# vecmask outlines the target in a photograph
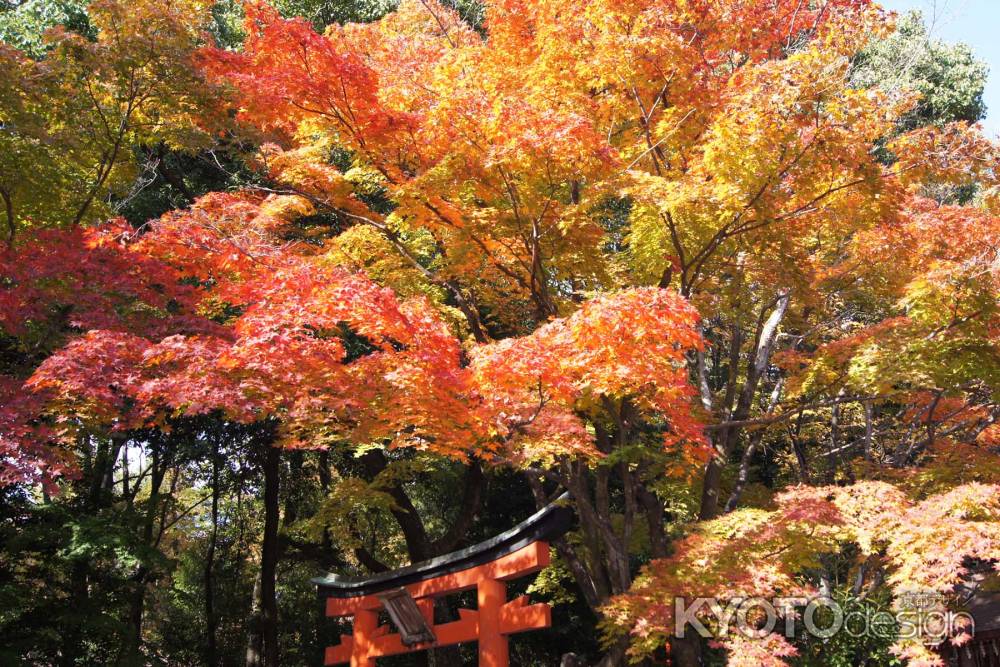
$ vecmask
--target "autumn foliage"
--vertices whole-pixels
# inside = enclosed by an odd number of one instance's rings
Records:
[[[73,451],[83,440],[171,430],[182,417],[213,416],[230,423],[276,425],[275,446],[356,454],[404,452],[524,473],[539,503],[568,488],[581,521],[572,539],[556,545],[582,600],[599,614],[612,660],[658,655],[671,640],[674,596],[741,597],[818,594],[824,559],[845,558],[859,594],[879,589],[894,598],[915,587],[951,596],[975,563],[1000,563],[1000,482],[992,475],[1000,436],[1000,235],[996,145],[965,121],[901,129],[920,98],[913,90],[858,86],[852,78],[857,54],[893,29],[893,17],[868,0],[494,0],[478,30],[437,0],[403,0],[396,10],[374,23],[331,25],[323,32],[264,3],[246,3],[242,49],[193,45],[194,31],[174,9],[162,19],[170,49],[181,49],[190,95],[162,85],[168,53],[152,52],[139,70],[150,91],[120,112],[135,125],[131,140],[202,143],[214,132],[253,144],[244,158],[253,178],[226,192],[210,192],[135,229],[120,219],[84,226],[98,189],[119,175],[112,157],[74,218],[27,199],[23,214],[8,213],[10,245],[0,256],[0,328],[19,356],[0,379],[0,485],[43,484],[53,492],[77,473]],[[785,664],[799,649],[780,637],[721,639],[731,664]],[[923,644],[899,640],[892,650],[913,665],[942,664]],[[51,93],[40,81],[10,105],[26,116]],[[104,38],[89,46],[61,37],[55,54],[106,49]],[[27,72],[37,66],[3,47],[0,58]],[[83,169],[94,158],[81,148],[63,171]],[[100,3],[101,16],[133,15],[122,5]],[[7,161],[0,157],[0,194],[5,196]]]

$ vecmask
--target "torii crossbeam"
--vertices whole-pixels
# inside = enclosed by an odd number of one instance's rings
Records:
[[[353,617],[353,635],[341,635],[341,643],[325,648],[324,665],[348,664],[352,667],[375,667],[375,658],[467,642],[478,642],[480,667],[509,667],[508,637],[512,634],[551,626],[551,608],[545,603],[530,604],[526,595],[507,601],[506,582],[539,571],[550,563],[548,541],[564,533],[570,526],[572,512],[561,498],[538,512],[514,528],[492,539],[440,557],[367,578],[344,577],[332,574],[314,580],[328,617]],[[379,614],[388,598],[406,598],[408,593],[423,619],[424,631],[414,637],[394,632],[390,624],[379,625]],[[472,589],[477,591],[478,609],[459,609],[459,620],[434,625],[434,598]],[[399,626],[397,616],[405,616],[407,601],[389,612]]]

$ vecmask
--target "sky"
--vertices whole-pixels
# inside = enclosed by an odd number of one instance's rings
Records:
[[[990,74],[985,88],[984,99],[987,106],[987,117],[983,123],[987,133],[991,136],[1000,135],[1000,33],[1000,0],[877,0],[885,8],[901,12],[913,9],[921,10],[933,36],[949,42],[963,42],[969,45],[981,60],[985,61],[990,67]]]

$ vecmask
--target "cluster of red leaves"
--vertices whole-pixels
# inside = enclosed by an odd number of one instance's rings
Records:
[[[211,283],[213,296],[239,303],[238,295],[230,294],[228,289],[251,283],[258,276],[267,273],[274,262],[280,262],[285,249],[277,240],[278,234],[288,221],[269,212],[262,195],[242,193],[211,193],[200,198],[189,208],[168,213],[149,225],[149,231],[137,242],[137,250],[172,268],[179,275],[203,284]]]
[[[154,339],[169,335],[218,334],[222,328],[194,313],[198,295],[173,268],[135,249],[133,230],[119,220],[99,227],[37,230],[27,234],[17,246],[0,251],[0,326],[5,344],[29,360],[43,356],[67,342],[69,362],[60,372],[64,385],[61,396],[43,382],[23,384],[23,377],[31,368],[9,368],[16,376],[0,376],[0,484],[43,483],[50,486],[56,478],[73,474],[71,453],[61,445],[83,425],[75,409],[115,424],[125,421],[133,408],[130,391],[135,380],[131,370],[137,354],[126,341],[140,334]]]
[[[358,147],[364,147],[393,132],[409,128],[413,121],[407,113],[389,110],[382,105],[377,94],[377,76],[358,55],[336,47],[333,41],[316,33],[308,22],[301,18],[283,20],[276,9],[263,3],[250,2],[245,5],[247,34],[241,53],[211,48],[201,53],[201,64],[208,75],[222,77],[242,93],[241,117],[265,129],[294,133],[298,122],[305,118],[320,118],[347,131]]]
[[[201,281],[200,295],[206,303],[222,302],[236,310],[228,325],[200,335],[160,335],[156,327],[134,333],[120,328],[95,327],[43,361],[27,384],[30,390],[47,392],[50,413],[70,427],[86,422],[125,428],[136,427],[175,413],[194,414],[217,410],[243,422],[274,415],[305,431],[307,427],[327,423],[357,424],[359,415],[375,410],[388,376],[418,366],[425,376],[440,379],[448,368],[459,368],[460,344],[422,301],[400,303],[391,291],[314,256],[296,254],[275,241],[270,232],[282,222],[265,213],[266,201],[219,194],[204,199],[188,211],[168,215],[154,225],[138,245],[161,266],[171,265],[175,282],[182,277]],[[351,359],[344,337],[354,336],[363,352]]]
[[[1000,271],[993,265],[1000,250],[1000,218],[983,209],[969,206],[941,205],[930,199],[915,197],[908,200],[907,206],[896,217],[888,219],[874,229],[860,234],[853,244],[856,261],[870,267],[892,266],[897,281],[909,280],[920,269],[933,268],[938,265],[957,267],[967,265]],[[903,288],[899,282],[889,284],[897,290]]]
[[[694,308],[675,293],[654,288],[640,288],[597,298],[583,305],[574,315],[542,326],[529,336],[501,341],[475,350],[472,365],[477,387],[490,407],[489,413],[500,421],[494,427],[502,434],[519,429],[521,440],[532,443],[525,455],[543,457],[574,450],[594,455],[591,439],[575,412],[588,403],[600,403],[602,397],[629,397],[650,414],[663,418],[669,426],[664,443],[669,447],[683,442],[693,456],[704,452],[705,440],[701,425],[692,414],[693,392],[686,373],[685,353],[702,345],[697,329],[698,315]]]
[[[125,246],[97,239],[78,250],[86,267],[96,266],[87,285],[94,295],[81,309],[79,327],[88,329],[45,359],[22,387],[20,409],[4,412],[25,449],[53,438],[68,444],[83,431],[122,430],[163,424],[171,416],[218,412],[242,422],[276,417],[282,424],[285,445],[319,447],[345,441],[415,447],[461,458],[475,452],[517,460],[596,452],[578,413],[606,398],[628,398],[668,426],[667,444],[689,444],[694,452],[704,444],[699,424],[692,415],[692,393],[684,368],[685,352],[699,345],[696,311],[675,293],[656,289],[637,289],[595,299],[567,318],[550,323],[527,337],[479,346],[468,353],[431,304],[423,297],[400,301],[392,291],[335,264],[311,246],[282,242],[284,197],[215,193],[149,224],[142,238]],[[47,308],[84,283],[63,284],[48,262],[32,257],[35,245],[25,245],[10,254],[26,258],[8,292],[11,304],[32,300]],[[119,320],[125,304],[163,312],[154,322]],[[226,322],[221,324],[172,312],[207,312]],[[47,267],[44,292],[27,278]],[[140,278],[161,280],[164,285],[148,286]],[[99,232],[67,232],[85,237]]]
[[[50,492],[56,491],[54,479],[75,475],[73,460],[69,452],[53,445],[54,437],[50,430],[42,426],[25,422],[24,415],[37,413],[43,408],[43,398],[31,392],[24,392],[20,382],[7,376],[0,376],[0,486],[20,484],[41,484]]]
[[[204,330],[206,323],[191,316],[196,292],[181,283],[177,272],[132,247],[133,230],[121,220],[99,227],[37,230],[15,247],[0,251],[0,328],[10,336],[24,336],[33,331],[58,341],[66,330],[84,331],[94,329],[141,332],[154,336],[178,332]]]
[[[423,298],[400,303],[391,292],[344,270],[309,266],[275,272],[255,303],[234,321],[231,338],[208,336],[170,336],[157,343],[123,332],[91,331],[47,359],[35,372],[27,387],[47,392],[49,411],[70,429],[83,421],[126,428],[146,425],[172,413],[195,414],[218,410],[241,422],[275,415],[284,422],[287,445],[322,446],[337,437],[363,443],[381,440],[461,457],[477,450],[520,460],[576,454],[597,455],[578,412],[604,397],[629,397],[668,424],[667,445],[685,444],[695,453],[704,447],[703,435],[692,413],[691,391],[683,367],[684,351],[699,344],[693,309],[674,294],[649,288],[602,298],[524,338],[482,346],[472,351],[472,365],[463,367],[461,345]],[[344,341],[344,327],[367,348],[353,359]]]

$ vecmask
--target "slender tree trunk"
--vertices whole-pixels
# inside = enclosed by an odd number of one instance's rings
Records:
[[[245,659],[245,667],[264,667],[262,620],[262,573],[259,569],[256,577],[251,600],[251,607],[248,622],[249,633]]]
[[[664,520],[664,509],[663,502],[651,490],[640,484],[638,491],[638,497],[645,512],[650,542],[651,554],[653,558],[663,558],[667,556],[669,544],[665,531]]]
[[[618,639],[605,653],[595,667],[623,667],[628,664],[626,653],[631,639],[627,635]]]
[[[10,194],[5,189],[0,189],[0,197],[3,201],[7,227],[8,228],[7,241],[8,248],[12,248],[14,244],[16,233],[16,223],[14,215],[13,204]]]
[[[797,417],[795,427],[790,432],[790,437],[793,449],[797,462],[799,474],[799,480],[801,484],[811,484],[811,476],[805,451],[801,438],[801,429],[805,413],[803,410]]]
[[[69,587],[71,595],[71,602],[76,609],[89,609],[88,565],[85,561],[76,559],[72,563]],[[72,667],[78,664],[81,643],[80,628],[77,623],[71,623],[61,629],[60,667]]]
[[[264,504],[265,518],[260,571],[260,610],[259,622],[260,644],[262,648],[261,662],[252,664],[248,658],[247,667],[278,667],[279,661],[277,626],[276,576],[278,556],[278,532],[280,517],[279,492],[280,462],[280,449],[269,444],[264,454]]]
[[[190,204],[196,198],[190,190],[184,182],[182,175],[177,173],[167,162],[167,147],[162,141],[158,146],[155,152],[156,166],[156,170],[162,178],[185,198],[187,204]],[[151,157],[153,157],[153,151],[149,151]]]
[[[328,451],[322,451],[319,456],[319,479],[324,498],[329,494],[333,482]],[[321,545],[323,556],[322,566],[327,570],[331,569],[336,560],[335,555],[335,549],[329,527],[324,527],[322,536]]]
[[[782,291],[773,302],[773,308],[765,321],[763,317],[763,310],[759,321],[754,351],[747,368],[747,375],[735,409],[730,417],[735,421],[741,421],[749,416],[758,385],[770,361],[778,331],[778,327],[786,314],[790,303],[790,292]],[[740,427],[732,426],[719,432],[719,443],[712,459],[706,466],[699,517],[703,520],[713,519],[719,512],[719,496],[723,467],[727,462],[740,431]],[[730,390],[735,385],[730,382]]]
[[[128,628],[119,663],[123,667],[139,667],[143,662],[141,653],[142,639],[142,625],[143,621],[146,586],[147,568],[141,566],[138,571],[133,577],[133,590],[129,597]]]
[[[104,455],[105,445],[103,439],[84,435],[78,439],[77,443],[81,450],[82,466],[82,474],[77,483],[78,492],[83,499],[85,508],[88,513],[95,513],[100,509],[101,493],[101,484],[104,472]],[[90,605],[89,562],[79,558],[74,558],[71,565],[69,587],[72,603],[76,609],[88,610]],[[61,629],[60,667],[70,667],[76,664],[79,657],[82,639],[79,624],[70,623]]]
[[[750,441],[743,454],[736,485],[725,506],[725,513],[733,511],[738,504],[749,478],[750,468],[754,457],[762,442],[765,429],[760,427],[751,434]],[[765,415],[770,416],[774,411],[778,403],[783,385],[783,379],[780,379],[773,389]]]
[[[122,491],[122,495],[131,505],[130,480],[128,448],[127,441],[121,448],[122,472],[121,487]]]
[[[105,491],[107,491],[109,496],[113,493],[115,467],[122,451],[126,446],[126,438],[120,434],[112,435],[110,448],[108,456],[108,465],[106,466],[103,484]],[[123,460],[123,468],[127,462],[127,458]]]
[[[725,506],[724,511],[726,513],[732,512],[737,506],[748,481],[751,465],[763,438],[763,429],[759,429],[751,435],[749,442],[742,455],[736,483]]]
[[[284,494],[282,521],[285,526],[290,526],[295,523],[298,519],[300,499],[296,495],[294,484],[290,483]],[[285,453],[288,474],[285,479],[294,480],[301,478],[305,460],[304,453],[301,449],[291,449]]]
[[[699,515],[699,520],[707,520],[715,517],[718,513],[718,496],[721,485],[723,468],[727,458],[727,452],[720,450],[714,453],[713,457],[706,465],[703,480],[703,486],[701,504]]]
[[[90,509],[95,510],[102,501],[102,492],[107,475],[109,443],[105,438],[95,437],[95,444],[90,477],[88,481],[88,504]]]
[[[829,448],[827,458],[827,468],[825,478],[826,484],[833,484],[835,481],[837,470],[839,466],[839,455],[838,451],[840,438],[839,437],[840,408],[839,404],[835,404],[832,408],[831,412]]]
[[[870,463],[873,459],[873,453],[872,449],[873,441],[873,409],[874,411],[873,401],[869,400],[864,402],[865,418],[864,455],[866,461]]]
[[[137,666],[143,664],[142,650],[142,628],[144,613],[146,586],[150,571],[146,565],[140,565],[137,570],[130,578],[131,591],[129,595],[127,628],[119,658],[119,666]],[[161,486],[167,471],[167,465],[161,458],[159,451],[154,446],[152,454],[151,486],[143,526],[143,543],[155,548],[158,538],[154,536],[154,526],[160,505]],[[161,514],[161,533],[163,517]]]
[[[685,633],[685,638],[672,638],[670,643],[671,649],[671,664],[675,667],[699,667],[702,663],[702,652],[701,639],[693,629],[689,627]]]
[[[218,515],[220,490],[219,486],[220,468],[218,439],[213,439],[212,468],[212,489],[211,516],[212,524],[204,567],[204,575],[206,630],[206,664],[210,667],[215,667],[218,663],[217,640],[217,630],[218,620],[215,613],[214,584],[214,565],[218,534]]]

